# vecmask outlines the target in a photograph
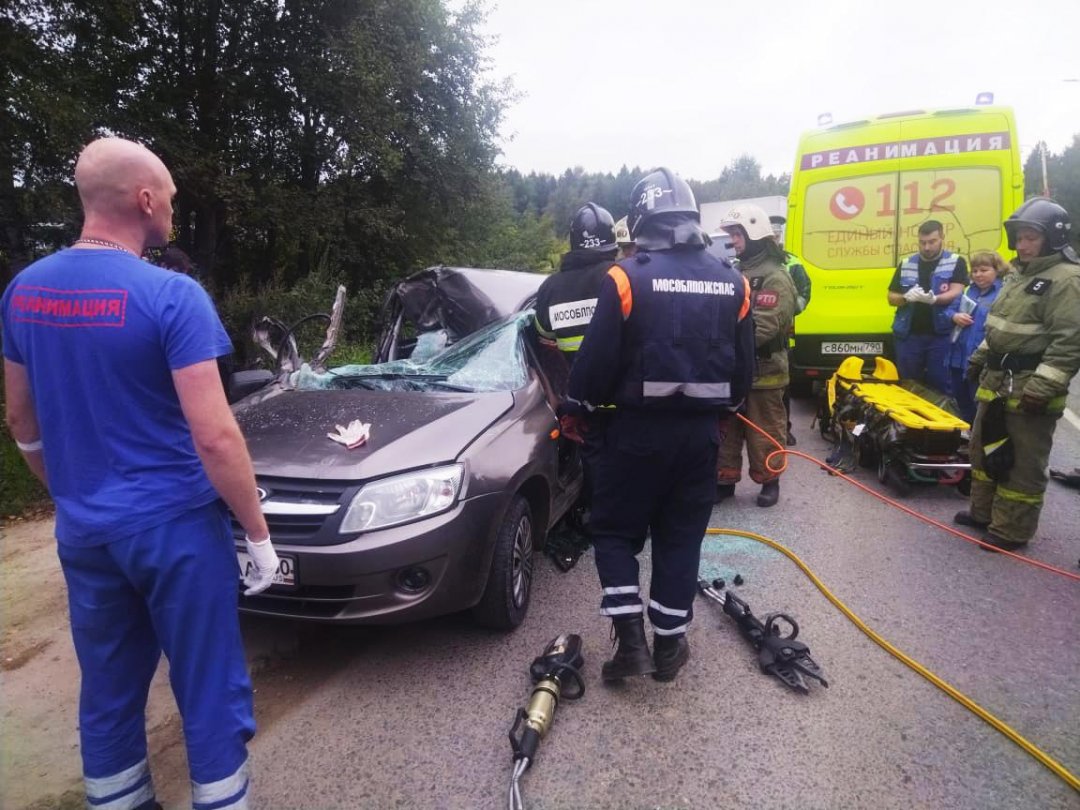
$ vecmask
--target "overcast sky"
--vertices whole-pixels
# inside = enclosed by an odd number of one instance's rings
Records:
[[[894,111],[971,105],[979,91],[993,91],[996,103],[1013,106],[1025,156],[1040,138],[1058,152],[1080,131],[1080,0],[984,0],[980,2],[904,0],[894,3],[824,0],[752,2],[629,0],[495,0],[485,30],[498,39],[489,49],[492,77],[511,77],[521,98],[508,109],[503,129],[504,166],[556,173],[578,164],[588,171],[616,171],[622,165],[667,165],[688,178],[712,179],[741,152],[756,156],[767,173],[791,172],[800,131],[816,127],[818,115],[829,111],[835,123]]]

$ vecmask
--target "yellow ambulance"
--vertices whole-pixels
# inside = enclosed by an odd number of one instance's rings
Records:
[[[894,356],[891,324],[895,310],[887,303],[887,289],[898,262],[918,251],[917,230],[922,222],[933,219],[943,222],[945,247],[966,257],[978,250],[997,250],[1008,258],[1002,221],[1023,202],[1023,179],[1014,117],[1010,107],[980,106],[968,108],[890,114],[811,131],[801,137],[790,187],[785,247],[802,261],[812,280],[812,296],[808,308],[797,317],[791,372],[793,389],[807,391],[811,382],[828,378],[846,356]]]

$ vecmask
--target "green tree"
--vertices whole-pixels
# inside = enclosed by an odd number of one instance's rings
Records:
[[[80,145],[103,130],[142,141],[164,157],[177,182],[177,239],[219,290],[243,278],[253,282],[304,277],[328,250],[335,268],[354,285],[367,284],[436,260],[445,234],[459,229],[460,212],[485,190],[496,152],[495,138],[508,86],[486,79],[481,7],[473,2],[452,12],[442,0],[17,0],[0,15],[15,58],[4,62],[9,102],[0,134],[12,165],[5,169],[0,205],[23,214],[5,219],[4,251],[12,255],[27,255],[35,222],[44,221],[30,211],[51,178],[64,177],[68,204],[63,221],[78,220],[70,185],[70,165]],[[55,87],[63,113],[44,109]],[[35,128],[45,127],[54,138],[39,138]]]
[[[1046,160],[1046,169],[1050,195],[1065,207],[1070,214],[1074,224],[1074,233],[1080,230],[1080,134],[1074,136],[1072,143],[1060,154],[1048,153]],[[1043,194],[1043,180],[1040,151],[1046,148],[1044,143],[1040,143],[1027,159],[1024,169],[1026,197]]]
[[[762,177],[760,163],[752,156],[744,154],[735,158],[728,166],[723,169],[719,178],[705,182],[689,181],[699,203],[773,195],[787,196],[790,183],[790,175],[784,174],[778,176],[770,175]]]

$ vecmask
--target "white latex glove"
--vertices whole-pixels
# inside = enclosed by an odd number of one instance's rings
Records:
[[[922,294],[915,299],[916,302],[933,306],[936,301],[937,296],[930,292],[924,291],[920,291]]]
[[[328,438],[343,445],[348,449],[354,449],[366,443],[370,436],[371,423],[363,423],[359,420],[353,420],[348,426],[336,425],[336,433],[327,433]]]
[[[925,293],[921,287],[922,286],[916,285],[907,290],[903,295],[904,299],[910,303],[913,303],[921,300],[921,295],[922,297]]]
[[[269,537],[259,542],[254,542],[245,536],[246,549],[254,564],[252,570],[244,578],[243,583],[246,588],[244,592],[244,596],[252,596],[263,592],[273,584],[273,579],[279,564],[279,559]]]

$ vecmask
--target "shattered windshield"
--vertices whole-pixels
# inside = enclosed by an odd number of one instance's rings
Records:
[[[314,372],[307,363],[289,376],[289,386],[298,390],[354,389],[492,392],[522,388],[527,383],[527,368],[521,333],[532,317],[532,310],[521,312],[483,328],[420,362],[409,359],[369,365],[349,365],[332,368],[321,374]],[[434,332],[431,339],[419,343],[415,353],[425,354],[428,348],[436,349],[445,343],[445,337]]]

